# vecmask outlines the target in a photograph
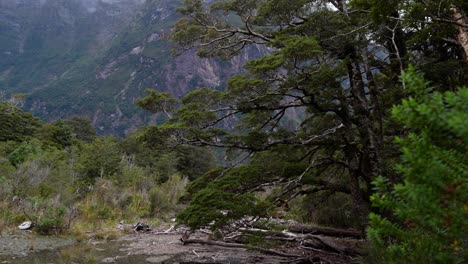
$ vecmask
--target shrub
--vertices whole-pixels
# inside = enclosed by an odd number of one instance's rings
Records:
[[[153,187],[150,191],[150,211],[153,215],[157,216],[161,216],[166,213],[177,210],[177,204],[179,200],[183,195],[186,187],[188,183],[188,179],[180,177],[179,175],[172,175],[166,182],[160,185]]]
[[[65,216],[67,211],[66,208],[58,203],[57,200],[47,199],[40,197],[28,197],[28,206],[26,206],[25,211],[29,211],[28,215],[32,217],[34,221],[35,225],[35,229],[37,233],[45,235],[56,233],[54,234],[61,233],[65,228]]]

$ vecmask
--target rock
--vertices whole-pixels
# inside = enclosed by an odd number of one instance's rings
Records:
[[[146,261],[152,263],[163,263],[163,262],[168,260],[172,257],[171,256],[163,255],[159,256],[155,256],[147,258]]]
[[[116,263],[118,258],[119,257],[110,257],[106,258],[102,259],[102,261],[100,262],[105,263]]]
[[[17,227],[21,230],[28,230],[32,228],[33,227],[33,223],[31,221],[28,221],[24,222],[20,225]]]
[[[134,228],[134,225],[130,224],[126,224],[124,221],[120,221],[117,225],[117,229],[124,231],[125,230],[130,230]]]
[[[139,222],[135,224],[133,229],[135,230],[133,231],[142,232],[147,232],[151,231],[151,229],[149,225]]]

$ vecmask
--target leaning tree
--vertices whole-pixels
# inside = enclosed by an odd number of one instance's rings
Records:
[[[372,191],[372,182],[379,174],[397,180],[392,167],[399,154],[392,142],[393,135],[402,133],[387,117],[391,106],[405,96],[404,84],[398,78],[410,62],[422,69],[432,70],[426,64],[431,61],[440,68],[453,69],[452,77],[434,76],[436,81],[458,84],[463,81],[466,67],[460,36],[467,28],[464,20],[456,19],[452,10],[458,2],[458,14],[464,17],[466,6],[462,1],[445,1],[434,11],[434,1],[390,1],[368,0],[344,1],[296,0],[243,0],[215,1],[208,6],[205,0],[186,0],[180,12],[185,16],[177,22],[173,35],[181,51],[196,48],[200,56],[229,59],[253,48],[260,51],[257,58],[245,64],[245,71],[231,78],[223,91],[207,88],[200,88],[184,96],[180,103],[168,94],[151,90],[148,96],[137,101],[142,108],[155,112],[164,112],[170,117],[164,124],[146,128],[145,141],[153,144],[172,143],[225,148],[236,155],[232,166],[227,166],[209,173],[193,183],[189,189],[191,203],[178,219],[192,227],[198,227],[213,221],[219,226],[246,215],[267,215],[277,206],[287,206],[289,201],[299,196],[312,194],[316,197],[328,197],[339,194],[350,202],[357,226],[364,227],[370,208],[369,197]],[[258,192],[267,190],[266,194],[259,198]]]

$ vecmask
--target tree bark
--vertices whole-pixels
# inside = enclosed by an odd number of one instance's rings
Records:
[[[468,29],[467,27],[459,26],[458,30],[457,40],[460,46],[463,48],[464,52],[464,56],[465,62],[468,62]],[[460,8],[456,7],[455,6],[452,10],[453,14],[453,17],[456,22],[460,22],[463,24],[468,24],[468,19],[467,17]]]

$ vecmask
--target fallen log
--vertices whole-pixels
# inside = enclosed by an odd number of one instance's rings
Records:
[[[324,237],[313,236],[309,236],[308,239],[304,240],[301,242],[301,246],[308,249],[317,250],[321,250],[325,252],[330,253],[342,254],[350,256],[357,256],[362,254],[356,250],[356,249],[344,246],[341,246],[335,243],[330,239],[328,239]]]
[[[259,247],[242,244],[236,243],[229,243],[211,240],[195,239],[186,239],[182,241],[184,245],[189,244],[201,244],[219,246],[223,247],[236,248],[252,249],[263,253],[279,256],[283,257],[296,258],[300,258],[304,256],[298,255],[285,253],[269,249],[261,248]]]
[[[363,237],[361,232],[354,230],[348,230],[332,228],[324,227],[311,226],[301,225],[292,225],[288,227],[288,230],[295,233],[310,234],[322,235],[336,237],[349,237],[353,238],[360,239]]]
[[[343,246],[338,245],[331,237],[327,237],[310,234],[297,234],[286,231],[279,232],[279,231],[264,230],[258,229],[245,229],[245,228],[241,230],[246,233],[258,233],[265,234],[264,239],[269,240],[275,240],[287,242],[297,242],[306,247],[309,248],[319,249],[324,251],[333,253],[344,254],[354,256],[360,254],[355,249]]]

